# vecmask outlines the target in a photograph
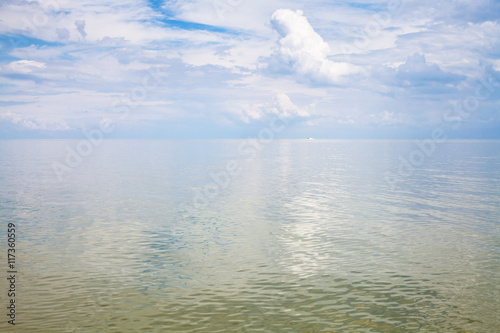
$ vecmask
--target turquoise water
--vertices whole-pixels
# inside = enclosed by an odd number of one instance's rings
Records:
[[[401,156],[407,159],[417,147],[413,141],[279,140],[254,144],[244,140],[219,140],[207,141],[171,140],[155,141],[109,140],[92,149],[76,166],[66,168],[59,180],[53,169],[54,163],[66,166],[67,148],[77,149],[78,141],[45,141],[17,140],[0,142],[0,236],[6,241],[7,223],[16,223],[17,234],[16,327],[7,324],[6,315],[0,323],[1,332],[500,332],[500,141],[451,141],[437,144],[436,149],[392,188],[386,178],[388,173],[397,174]],[[7,277],[7,241],[0,247],[1,273]],[[2,308],[8,306],[6,278],[0,283]]]

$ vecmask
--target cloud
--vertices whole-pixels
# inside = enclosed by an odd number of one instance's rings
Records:
[[[495,0],[477,0],[473,1],[467,0],[460,0],[437,2],[433,0],[406,0],[404,3],[404,10],[408,16],[417,14],[416,15],[429,18],[436,22],[454,23],[458,22],[463,23],[473,22],[474,23],[498,20],[500,9],[500,3]]]
[[[299,118],[310,117],[311,113],[302,108],[300,108],[293,103],[290,99],[288,95],[283,93],[280,93],[275,96],[267,112],[271,114],[275,114],[280,118]]]
[[[78,31],[84,39],[87,35],[87,33],[85,31],[85,24],[86,26],[85,20],[75,20],[74,24]]]
[[[268,116],[273,115],[281,119],[296,120],[305,119],[312,116],[312,110],[315,105],[311,105],[304,107],[299,107],[293,103],[287,94],[283,93],[278,93],[273,98],[271,102],[259,104],[241,104],[239,110],[234,111],[232,112],[238,114],[241,120],[246,123],[250,123],[252,121],[262,119]]]
[[[460,81],[465,79],[465,76],[443,71],[441,69],[437,64],[427,64],[425,56],[416,52],[415,54],[407,58],[407,61],[399,66],[396,75],[400,85],[421,86],[434,83],[449,84],[455,84]]]
[[[64,122],[52,123],[48,123],[28,118],[12,112],[7,111],[6,113],[0,113],[0,128],[2,123],[13,124],[16,128],[24,130],[42,130],[61,131],[65,131],[70,129],[68,125]]]
[[[47,64],[39,62],[30,60],[21,60],[19,61],[11,62],[7,67],[10,71],[18,73],[22,73],[24,74],[32,72],[34,70],[39,69],[43,69],[47,66],[45,65]]]
[[[382,112],[374,114],[370,114],[369,118],[369,122],[384,126],[385,125],[392,125],[397,124],[402,122],[394,112],[390,112],[386,110],[382,111]]]
[[[277,0],[267,1],[215,1],[200,0],[146,1],[122,0],[119,5],[88,0],[61,3],[52,6],[45,1],[9,1],[0,2],[0,75],[4,84],[0,92],[0,102],[12,115],[3,114],[0,125],[14,133],[16,129],[31,135],[43,129],[31,130],[27,129],[65,122],[74,129],[93,126],[103,117],[109,117],[117,100],[132,106],[127,130],[133,138],[140,128],[157,128],[159,134],[174,120],[187,136],[211,133],[214,123],[235,136],[270,117],[282,117],[297,125],[297,130],[309,124],[329,136],[334,128],[361,126],[391,130],[427,125],[439,117],[450,101],[461,101],[472,92],[479,79],[490,75],[500,82],[500,41],[499,6],[492,0],[459,0],[447,3],[407,0],[399,12],[388,12],[388,4],[360,1],[329,2],[324,0],[307,2]],[[161,83],[137,101],[131,101],[132,94],[140,97],[148,73],[155,73],[158,67],[164,75]],[[481,115],[498,110],[499,97],[497,89],[488,100],[481,103]],[[382,22],[379,31],[366,34],[374,22]],[[352,45],[356,50],[347,54],[344,45]],[[491,121],[500,129],[498,116]],[[146,80],[148,84],[156,86],[156,80]],[[358,45],[358,40],[366,43],[366,47]],[[472,124],[476,119],[471,117],[467,120]],[[321,136],[313,132],[306,135]],[[382,21],[376,19],[386,15]]]
[[[330,84],[337,83],[341,77],[358,71],[356,67],[350,64],[343,62],[334,62],[326,58],[330,50],[329,46],[320,35],[316,33],[301,10],[293,11],[289,9],[279,9],[273,13],[271,20],[272,26],[278,33],[280,37],[275,49],[274,58],[274,70],[284,69],[303,78],[306,78],[314,82],[325,84]]]
[[[70,33],[68,29],[64,28],[60,28],[56,29],[58,40],[68,40],[70,37]]]

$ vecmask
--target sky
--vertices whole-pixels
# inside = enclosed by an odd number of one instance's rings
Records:
[[[500,139],[500,2],[485,0],[452,0],[443,2],[424,0],[353,1],[203,0],[124,0],[118,1],[70,0],[2,0],[0,4],[0,139],[33,138],[84,138],[92,135],[107,138],[247,138],[265,134],[277,138],[348,138],[399,139],[432,138],[433,130],[441,130],[451,139]]]

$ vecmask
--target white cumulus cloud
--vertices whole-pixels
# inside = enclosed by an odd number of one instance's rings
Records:
[[[248,123],[252,120],[258,120],[270,115],[274,115],[282,119],[302,119],[312,116],[311,110],[315,105],[311,105],[303,107],[298,106],[293,103],[287,94],[283,93],[277,93],[270,102],[258,104],[241,104],[240,109],[234,112],[238,114],[242,121]]]
[[[279,9],[273,13],[271,20],[273,26],[280,36],[274,55],[278,63],[290,71],[315,82],[329,84],[336,83],[342,76],[359,71],[356,67],[348,63],[332,61],[326,58],[330,50],[329,46],[318,33],[316,33],[301,10],[293,11],[289,9]]]
[[[305,110],[304,108],[300,108],[293,103],[290,99],[288,95],[283,93],[280,93],[275,96],[268,110],[268,113],[274,114],[281,118],[289,118],[306,117],[310,117],[310,112]]]

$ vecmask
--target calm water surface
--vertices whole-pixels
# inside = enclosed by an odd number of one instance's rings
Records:
[[[8,221],[17,224],[17,326],[10,327],[4,313],[0,328],[4,332],[500,332],[500,141],[451,141],[437,145],[435,153],[393,190],[385,181],[387,171],[397,171],[400,156],[407,157],[417,147],[410,141],[276,140],[262,146],[254,157],[244,140],[184,141],[105,141],[59,181],[53,170],[53,162],[65,163],[66,145],[75,148],[79,141],[12,141],[0,141],[0,236],[5,240]],[[7,307],[7,281],[1,278],[1,309]],[[6,241],[1,249],[1,276],[6,276]],[[240,172],[229,178],[221,176],[228,163]],[[223,188],[213,187],[215,174]]]

